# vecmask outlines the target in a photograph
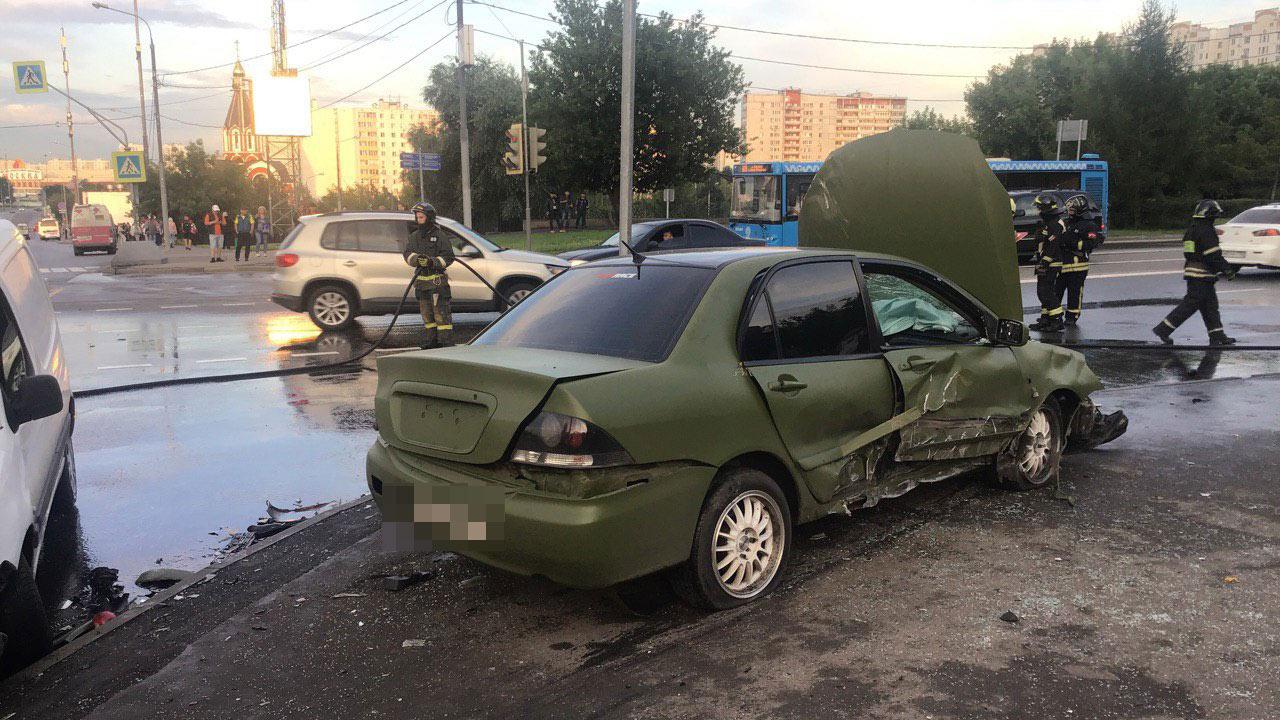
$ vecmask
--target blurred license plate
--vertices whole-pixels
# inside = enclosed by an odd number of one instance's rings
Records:
[[[1244,259],[1246,255],[1246,251],[1225,251],[1223,254],[1225,258],[1232,259]]]

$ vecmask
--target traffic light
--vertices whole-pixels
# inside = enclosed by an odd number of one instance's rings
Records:
[[[546,133],[545,129],[534,127],[529,127],[529,167],[532,172],[536,172],[540,165],[546,162],[547,158],[543,153],[547,145],[543,138]]]
[[[502,161],[507,175],[519,175],[524,173],[524,158],[523,125],[517,123],[510,126],[507,131],[508,151],[504,154]]]

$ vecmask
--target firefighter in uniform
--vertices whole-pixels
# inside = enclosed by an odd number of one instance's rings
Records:
[[[1213,220],[1223,213],[1221,206],[1215,200],[1207,199],[1200,202],[1195,208],[1190,226],[1184,235],[1183,244],[1185,262],[1184,273],[1187,289],[1185,297],[1153,331],[1165,344],[1172,344],[1171,335],[1183,322],[1199,311],[1206,327],[1211,345],[1233,345],[1237,340],[1226,335],[1222,325],[1215,285],[1219,274],[1233,280],[1236,272],[1222,256]]]
[[[1067,215],[1065,235],[1061,244],[1063,264],[1057,281],[1056,296],[1059,301],[1066,295],[1064,318],[1066,325],[1076,325],[1082,312],[1082,294],[1089,268],[1089,257],[1099,240],[1099,229],[1095,220],[1089,217],[1089,201],[1086,195],[1074,195],[1066,201]]]
[[[1042,193],[1035,198],[1034,203],[1040,213],[1041,223],[1037,231],[1037,246],[1036,255],[1037,297],[1041,304],[1040,319],[1029,327],[1042,332],[1060,332],[1063,328],[1063,311],[1057,286],[1063,263],[1063,246],[1067,230],[1058,201],[1052,194]]]
[[[440,238],[436,222],[436,210],[428,203],[418,203],[412,209],[416,221],[404,248],[404,258],[410,266],[420,270],[415,281],[415,291],[426,331],[426,348],[438,346],[439,331],[452,330],[450,302],[451,296],[446,269],[454,260],[453,248],[449,242]]]

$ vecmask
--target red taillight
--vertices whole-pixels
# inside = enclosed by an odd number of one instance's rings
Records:
[[[1272,228],[1263,229],[1252,231],[1252,236],[1263,237],[1271,237],[1280,236],[1280,229]]]
[[[298,255],[293,253],[280,253],[282,254],[277,254],[275,259],[277,267],[286,268],[296,265],[300,259]]]

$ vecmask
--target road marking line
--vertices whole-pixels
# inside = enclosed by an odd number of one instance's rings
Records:
[[[103,329],[93,331],[96,333],[110,333],[114,334],[136,332],[141,332],[141,329]]]
[[[1264,290],[1266,288],[1252,288],[1248,289],[1240,289],[1222,290],[1218,291],[1218,294],[1240,293],[1253,292],[1259,292]]]
[[[222,303],[223,306],[247,306],[257,304],[253,302],[239,302],[237,303]]]
[[[205,336],[180,336],[176,339],[181,340],[189,341],[198,340],[214,340],[239,339],[243,339],[243,336],[235,335],[207,335]]]
[[[307,357],[320,356],[339,355],[340,351],[318,351],[316,352],[292,352],[290,357]]]
[[[176,329],[191,329],[200,328],[221,327],[217,324],[198,324],[196,325],[190,325],[176,326]]]
[[[104,308],[96,309],[95,312],[110,312],[131,311],[135,309],[131,307],[127,307],[125,308]]]
[[[1092,265],[1097,266],[1103,265],[1120,264],[1150,263],[1171,262],[1184,262],[1184,258],[1178,257],[1179,258],[1156,259],[1147,259],[1125,260],[1107,261],[1093,262]]]
[[[1088,280],[1112,279],[1145,276],[1172,275],[1182,275],[1183,270],[1160,271],[1153,271],[1126,273],[1118,273],[1094,275],[1089,275]],[[1020,280],[1020,284],[1033,284],[1037,282],[1037,277],[1032,277]]]
[[[152,363],[147,363],[143,364],[130,364],[118,365],[98,366],[97,369],[102,370],[127,369],[138,368],[152,367]]]
[[[1094,256],[1102,255],[1123,254],[1154,253],[1170,253],[1176,250],[1181,255],[1181,248],[1172,248],[1139,250],[1100,250],[1091,254]]]
[[[196,308],[200,306],[192,304],[193,305],[179,305],[159,306],[160,309],[177,309]]]
[[[225,362],[246,361],[248,357],[236,357],[234,358],[224,358],[200,360],[196,361],[196,364],[218,363]]]

